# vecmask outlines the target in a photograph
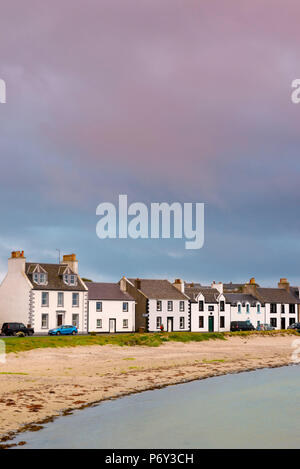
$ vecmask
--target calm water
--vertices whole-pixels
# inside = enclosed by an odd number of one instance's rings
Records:
[[[38,432],[21,434],[15,441],[25,440],[28,444],[24,448],[194,448],[300,448],[300,366],[291,366],[213,378],[142,393],[103,403],[95,407],[79,411],[70,416],[61,417]]]

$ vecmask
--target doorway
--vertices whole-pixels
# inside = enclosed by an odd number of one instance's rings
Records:
[[[57,314],[57,327],[59,327],[63,325],[63,322],[64,314],[60,313],[61,314]]]
[[[281,318],[281,329],[286,329],[286,322],[285,318]]]
[[[110,319],[109,322],[109,333],[115,333],[116,331],[116,319]]]
[[[168,317],[167,320],[167,330],[168,332],[172,332],[173,330],[173,319],[172,317]]]
[[[209,316],[209,332],[214,332],[214,316]]]

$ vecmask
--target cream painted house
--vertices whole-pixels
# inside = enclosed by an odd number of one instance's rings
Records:
[[[107,333],[135,332],[135,299],[129,295],[126,291],[122,291],[120,284],[116,283],[101,283],[87,282],[88,292],[88,332]]]
[[[63,256],[62,264],[31,263],[26,262],[23,251],[12,252],[12,254],[8,262],[8,272],[0,286],[0,326],[5,322],[21,322],[28,326],[33,327],[36,333],[47,333],[51,329],[61,325],[76,325],[80,332],[87,332],[87,305],[88,295],[87,288],[78,273],[78,263],[75,254]]]

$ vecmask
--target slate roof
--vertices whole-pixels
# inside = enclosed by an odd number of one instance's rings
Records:
[[[167,280],[155,279],[136,279],[130,278],[132,279],[127,279],[137,288],[137,281],[141,282],[139,290],[149,299],[156,299],[161,300],[165,299],[170,300],[188,300],[187,296],[182,293]]]
[[[217,303],[220,292],[216,289],[209,287],[187,287],[185,290],[186,295],[189,296],[190,300],[192,301],[196,301],[196,298],[200,292],[204,295],[205,303]]]
[[[84,285],[79,276],[77,276],[77,285],[66,285],[63,279],[63,271],[69,266],[66,264],[56,264],[34,263],[25,263],[25,272],[29,280],[32,284],[34,290],[44,290],[73,291],[85,291],[86,289]],[[33,280],[33,271],[37,265],[41,266],[44,271],[48,274],[48,283],[44,285],[40,285],[36,284]],[[77,275],[71,270],[72,274]]]
[[[284,289],[280,288],[263,288],[259,287],[258,289],[257,287],[257,296],[262,299],[265,303],[270,303],[291,304],[300,304],[300,299],[295,297],[293,294]]]
[[[254,304],[255,305],[259,302],[260,304],[260,301],[255,297],[251,295],[242,293],[226,293],[224,294],[227,301],[232,304],[243,303],[250,303],[250,305]]]
[[[120,284],[116,283],[90,282],[87,283],[88,291],[88,300],[112,300],[131,301],[135,301],[133,297],[130,296],[127,292],[123,292],[120,288]]]
[[[235,283],[229,282],[231,283],[224,283],[223,285],[224,291],[230,292],[241,291],[244,285],[245,284],[239,283]]]

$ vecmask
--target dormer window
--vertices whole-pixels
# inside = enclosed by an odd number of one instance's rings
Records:
[[[76,285],[77,283],[77,276],[73,274],[64,274],[63,279],[64,279],[64,283],[68,285]]]
[[[47,283],[47,274],[45,273],[34,273],[33,276],[33,281],[37,284],[42,285],[46,285]]]

